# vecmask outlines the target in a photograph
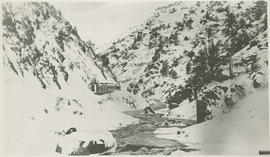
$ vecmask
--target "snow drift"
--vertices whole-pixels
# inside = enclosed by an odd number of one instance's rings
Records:
[[[155,132],[156,136],[160,138],[166,138],[178,140],[180,142],[187,143],[190,148],[198,149],[198,151],[190,152],[187,154],[213,155],[258,155],[259,150],[269,149],[269,142],[268,99],[268,91],[265,89],[262,90],[258,90],[244,99],[240,101],[237,105],[238,107],[229,113],[220,115],[214,119],[209,121],[205,122],[183,129],[176,128],[162,129],[157,129]],[[186,154],[185,152],[179,151],[175,151],[172,155]],[[176,131],[180,131],[181,133],[179,136]]]

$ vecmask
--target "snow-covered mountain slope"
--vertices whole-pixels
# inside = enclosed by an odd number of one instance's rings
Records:
[[[200,100],[202,104],[206,104],[206,108],[209,113],[207,119],[212,119],[214,116],[219,117],[222,113],[226,113],[238,108],[237,102],[242,99],[249,96],[252,92],[257,92],[257,89],[264,88],[268,88],[268,68],[267,63],[268,57],[268,53],[266,48],[258,47],[254,46],[254,47],[247,46],[233,56],[234,61],[236,65],[240,64],[234,68],[236,76],[235,78],[220,82],[216,81],[211,82],[202,89],[198,95],[198,100]],[[186,119],[192,119],[196,120],[197,115],[196,104],[195,100],[190,102],[189,99],[186,99],[180,103],[179,106],[171,110],[171,115],[168,117],[180,117]],[[262,45],[266,46],[268,41],[267,40],[267,32],[262,32],[253,40],[258,41],[258,45]],[[253,56],[256,56],[256,64],[255,62],[256,70],[252,71],[250,61]],[[159,111],[166,114],[167,110],[163,110]],[[226,65],[225,69],[229,67]],[[267,97],[263,98],[267,100]]]
[[[116,83],[110,75],[103,71],[101,66],[95,60],[95,55],[90,46],[80,39],[75,27],[62,17],[61,13],[50,4],[41,2],[25,3],[16,2],[18,3],[3,3],[3,52],[4,64],[3,68],[4,72],[4,83],[5,131],[5,139],[6,153],[10,155],[38,155],[55,154],[56,142],[62,138],[55,133],[66,131],[74,126],[79,134],[87,133],[85,141],[98,140],[93,138],[95,134],[106,142],[109,148],[116,147],[115,142],[111,134],[105,131],[135,122],[136,124],[137,120],[120,112],[122,111],[132,109],[129,104],[119,106],[117,103],[110,100],[105,104],[99,103],[106,97],[95,95],[88,87],[89,83],[94,80],[100,82],[107,82]],[[78,135],[74,136],[66,144],[70,146],[64,152],[69,153],[79,147],[79,143],[72,144]],[[104,130],[97,133],[92,134],[94,130]]]
[[[26,72],[32,73],[40,82],[43,88],[45,89],[49,86],[55,86],[60,89],[63,88],[72,81],[74,75],[79,75],[85,84],[90,83],[91,79],[96,79],[101,82],[107,81],[108,82],[113,80],[106,80],[93,60],[94,56],[92,50],[80,38],[77,33],[76,28],[63,18],[60,12],[58,11],[52,6],[46,3],[5,3],[3,6],[3,34],[4,40],[3,45],[4,53],[4,64],[6,65],[19,76],[23,77]]]
[[[117,40],[104,54],[109,60],[109,66],[117,77],[123,88],[134,94],[141,95],[148,99],[156,99],[177,104],[185,103],[194,101],[198,98],[207,99],[207,106],[215,106],[219,104],[230,106],[229,104],[234,104],[246,94],[253,91],[256,88],[267,87],[267,49],[268,45],[267,40],[267,29],[266,2],[262,1],[256,2],[248,1],[242,2],[222,1],[208,2],[184,1],[174,3],[163,7],[157,8],[154,14],[145,23],[138,27],[131,33]],[[212,108],[208,108],[208,112],[214,112]],[[231,64],[233,68],[232,74],[230,73]],[[228,99],[224,102],[226,95]]]

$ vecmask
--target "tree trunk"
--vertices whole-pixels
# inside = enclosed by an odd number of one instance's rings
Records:
[[[229,53],[229,70],[230,78],[232,79],[234,75],[233,70],[233,62],[232,55],[233,54]]]
[[[205,121],[206,115],[207,105],[204,101],[200,100],[197,100],[196,103],[196,107],[197,119],[197,123],[200,123]]]

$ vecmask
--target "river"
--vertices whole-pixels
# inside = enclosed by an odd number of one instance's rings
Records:
[[[133,155],[169,155],[173,152],[178,150],[187,151],[194,151],[189,149],[186,144],[178,142],[179,141],[169,139],[161,138],[157,138],[153,132],[158,128],[165,127],[171,127],[163,124],[168,123],[168,118],[163,116],[163,115],[158,113],[150,115],[145,117],[143,110],[135,110],[131,111],[126,111],[125,113],[140,120],[138,124],[130,124],[126,126],[121,127],[115,130],[111,130],[112,133],[117,142],[117,148],[114,154]],[[186,126],[176,126],[182,128],[187,127],[194,124],[196,122],[189,120],[184,120],[178,119],[179,122],[186,124]],[[154,108],[155,111],[161,108]]]

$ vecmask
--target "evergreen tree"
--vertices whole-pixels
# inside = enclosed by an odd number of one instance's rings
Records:
[[[267,5],[266,1],[263,1],[259,0],[261,1],[256,1],[255,3],[254,12],[255,12],[254,16],[255,20],[260,20],[261,16],[266,13],[267,13]]]
[[[231,41],[237,32],[237,24],[236,17],[230,10],[228,6],[226,10],[226,18],[224,22],[225,26],[223,33],[229,38],[227,42],[227,52],[229,56],[229,70],[230,78],[233,78],[234,74],[233,69],[233,62],[232,58],[233,52],[232,43]]]

